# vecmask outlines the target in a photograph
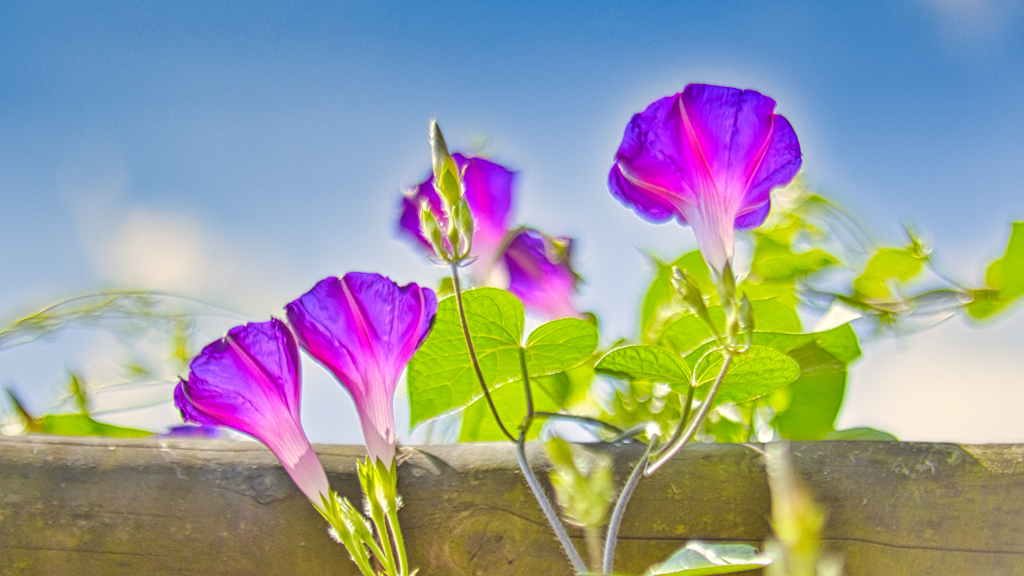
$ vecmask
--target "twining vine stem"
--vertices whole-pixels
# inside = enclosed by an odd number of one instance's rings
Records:
[[[634,491],[643,475],[643,471],[652,451],[657,443],[656,437],[649,442],[644,455],[637,463],[619,497],[610,520],[606,537],[602,569],[602,574],[611,574],[613,567],[613,563],[618,534],[625,511]]]
[[[450,262],[454,290],[462,327],[471,361],[489,407],[500,429],[509,440],[516,444],[517,460],[523,475],[574,568],[576,572],[581,574],[587,571],[586,567],[539,482],[530,467],[525,454],[525,448],[527,429],[533,418],[533,409],[532,398],[525,361],[524,351],[520,349],[520,358],[526,391],[528,412],[521,427],[518,440],[509,433],[498,414],[496,407],[491,397],[474,349],[463,304],[460,281],[456,262]]]
[[[644,475],[649,477],[653,474],[684,447],[694,435],[698,427],[709,411],[715,396],[726,375],[734,355],[733,351],[727,349],[724,353],[724,359],[722,368],[710,390],[703,401],[699,411],[686,428],[686,432],[681,435],[676,434],[673,441],[652,461],[647,465]]]
[[[566,420],[576,422],[582,425],[588,425],[602,428],[616,437],[621,436],[627,432],[618,427],[595,418],[584,416],[554,412],[540,411],[534,411],[534,416],[542,418]],[[616,440],[607,440],[607,442],[613,442]],[[636,436],[635,433],[628,437]],[[642,427],[639,431],[643,431]]]
[[[572,542],[558,516],[529,465],[526,459],[525,449],[526,431],[522,430],[516,443],[517,460],[527,482],[544,513],[546,518],[571,562],[576,573],[581,574],[587,573],[587,569],[581,557]]]
[[[497,411],[496,407],[490,394],[476,355],[469,330],[468,324],[464,309],[461,286],[458,271],[457,262],[453,261],[450,264],[455,295],[463,331],[471,361],[489,407],[499,427],[508,440],[516,443],[516,439],[509,432],[504,425]]]
[[[573,565],[574,569],[577,573],[583,573],[587,571],[582,559],[568,535],[553,506],[537,480],[526,458],[525,450],[526,438],[534,417],[534,410],[531,385],[529,379],[524,348],[520,347],[519,351],[521,372],[522,372],[527,411],[520,426],[520,432],[517,443],[517,459],[522,472],[542,509],[552,529],[556,534],[563,548]]]
[[[534,419],[534,406],[532,392],[527,367],[525,349],[521,345],[519,348],[520,366],[523,377],[526,406],[526,414],[520,426],[521,431],[528,431]]]
[[[682,449],[694,435],[699,425],[707,415],[713,400],[730,366],[734,353],[730,348],[724,354],[723,366],[697,414],[692,421],[688,422],[695,386],[691,383],[685,402],[680,422],[667,447],[659,453],[654,461],[648,460],[657,443],[657,437],[653,438],[649,443],[643,458],[639,461],[631,474],[618,499],[610,521],[606,538],[602,569],[602,574],[611,574],[619,530],[627,506],[642,476],[650,476]]]
[[[674,445],[681,437],[688,421],[692,408],[692,404],[694,393],[697,385],[691,381],[687,394],[683,403],[683,411],[678,425],[672,437],[668,442],[668,446]]]

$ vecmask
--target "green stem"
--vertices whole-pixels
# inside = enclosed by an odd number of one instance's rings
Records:
[[[652,451],[657,443],[656,436],[649,443],[644,455],[637,463],[618,499],[609,523],[605,544],[604,555],[602,569],[602,574],[611,574],[618,535],[626,508],[641,477],[643,471]]]
[[[602,421],[596,418],[589,417],[570,414],[542,411],[535,411],[533,416],[538,417],[552,419],[560,419],[574,421],[582,424],[591,425],[603,428],[608,432],[615,436],[619,436],[623,434],[623,430],[611,424]]]
[[[524,347],[520,346],[519,352],[521,372],[523,376],[526,406],[526,414],[519,428],[523,433],[527,433],[534,419],[534,406],[531,387],[528,374]]]
[[[688,391],[680,420],[674,433],[667,444],[670,446],[677,442],[682,434],[685,428],[691,412],[693,398],[696,387],[691,381]]]
[[[364,544],[370,549],[370,553],[378,560],[385,558],[385,554],[379,543],[371,538]]]
[[[516,445],[517,449],[517,459],[521,470],[536,499],[540,505],[545,516],[573,566],[573,568],[577,574],[583,574],[587,572],[586,566],[572,542],[551,503],[548,499],[527,461],[525,451],[525,431],[521,431]]]
[[[615,444],[625,441],[631,440],[647,431],[649,426],[649,422],[643,422],[623,431],[622,432],[606,441],[606,443]]]
[[[356,563],[361,573],[365,576],[377,576],[374,572],[366,556],[356,551],[358,547],[363,547],[365,553],[365,548],[361,542],[358,542],[351,538],[342,538],[343,543],[348,550],[354,563]],[[340,535],[341,533],[336,525],[334,530]]]
[[[398,468],[397,463],[392,463],[391,467],[386,467],[378,461],[374,466],[374,470],[378,482],[383,481],[388,483],[383,500],[388,500],[380,503],[386,515],[387,524],[394,542],[394,548],[398,555],[398,571],[394,576],[408,576],[409,572],[408,560],[398,517],[399,498],[397,489],[398,477]]]
[[[470,358],[479,382],[481,386],[488,405],[499,427],[508,440],[512,442],[516,441],[506,428],[501,420],[489,391],[477,358],[470,333],[463,303],[461,286],[456,262],[450,263],[454,290],[461,323]]]
[[[386,572],[391,576],[398,576],[396,561],[390,536],[390,532],[383,509],[381,507],[371,505],[372,519],[376,528],[382,549],[384,553],[383,561]]]
[[[526,414],[520,426],[520,431],[517,446],[517,457],[521,470],[551,526],[578,573],[586,572],[586,568],[579,554],[569,538],[550,501],[544,493],[526,459],[525,450],[526,437],[534,417],[534,410],[532,392],[528,374],[524,348],[520,347],[519,351],[521,372],[523,377],[526,405]]]
[[[589,525],[584,527],[584,532],[587,550],[591,566],[598,566],[601,562],[601,534],[600,527],[595,525]]]
[[[407,555],[402,534],[400,527],[396,509],[393,507],[388,509],[387,519],[394,539],[395,547],[399,555],[398,560],[399,562],[400,576],[408,576],[409,572]]]
[[[722,369],[704,400],[698,413],[686,428],[686,433],[673,435],[674,440],[648,464],[644,473],[646,477],[650,476],[682,449],[692,438],[700,424],[709,412],[715,396],[729,368],[734,355],[731,350],[725,350]]]

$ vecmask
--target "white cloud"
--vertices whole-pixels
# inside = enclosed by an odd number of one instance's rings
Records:
[[[233,277],[237,275],[237,255],[225,254],[226,242],[217,238],[194,216],[184,213],[161,212],[145,208],[134,208],[125,215],[102,243],[106,248],[93,255],[96,263],[105,276],[123,285],[197,294],[216,292]]]
[[[252,246],[232,236],[190,211],[133,206],[112,217],[107,216],[109,225],[85,242],[91,261],[102,276],[117,285],[126,288],[150,289],[192,296],[211,301],[241,312],[257,314],[277,312],[285,302],[287,281],[283,278],[291,273],[292,267],[280,253],[275,254],[272,246]]]
[[[117,155],[107,154],[66,165],[59,178],[59,187],[66,206],[76,225],[79,246],[100,278],[116,287],[128,289],[149,289],[190,296],[216,303],[237,311],[258,316],[279,312],[283,304],[296,296],[292,283],[294,268],[286,254],[268,238],[242,238],[190,208],[134,202],[129,195],[130,179]]]

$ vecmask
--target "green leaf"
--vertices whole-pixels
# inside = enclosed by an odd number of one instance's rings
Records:
[[[152,432],[143,430],[116,426],[95,421],[87,413],[73,414],[52,414],[37,418],[30,414],[24,406],[13,389],[9,388],[6,391],[15,410],[22,420],[28,432],[58,435],[73,436],[141,437],[152,436]],[[79,386],[79,392],[84,393],[77,378],[72,375],[71,386]]]
[[[728,402],[741,403],[764,396],[795,381],[801,374],[796,362],[784,354],[770,348],[759,346],[753,346],[742,354],[734,356],[716,397],[715,403]],[[694,379],[698,387],[696,395],[700,399],[708,390],[707,385],[714,381],[721,370],[724,358],[720,352],[713,352],[710,357],[696,366]],[[676,391],[682,393],[687,392],[684,387],[672,386]],[[692,359],[696,365],[700,357],[696,357]]]
[[[907,282],[922,272],[924,263],[928,258],[911,247],[902,249],[890,248],[880,249],[872,256],[861,275],[854,280],[853,286],[855,298],[866,299],[885,299],[891,296],[889,285],[891,281]]]
[[[684,354],[703,344],[712,340],[714,336],[706,323],[694,315],[688,314],[679,317],[667,324],[661,332],[657,341],[658,345],[677,354]],[[717,327],[724,326],[724,311],[719,305],[708,311]]]
[[[752,299],[775,297],[780,301],[795,306],[799,301],[797,290],[797,282],[803,278],[839,263],[834,256],[818,248],[797,252],[793,248],[794,239],[800,237],[812,238],[821,236],[819,229],[806,220],[791,212],[782,218],[780,222],[768,229],[763,228],[755,232],[755,243],[750,272],[739,289]]]
[[[596,329],[588,323],[577,319],[564,319],[550,322],[539,327],[528,338],[527,354],[534,411],[558,412],[564,409],[572,402],[586,395],[586,391],[593,377],[592,356],[598,340]],[[470,404],[463,413],[459,441],[466,442],[506,440],[485,401],[477,401]],[[525,392],[521,386],[502,386],[492,390],[492,397],[507,428],[518,426],[527,414]],[[535,425],[528,431],[527,439],[535,439],[542,427]],[[561,354],[555,354],[557,342],[566,342],[566,347]],[[584,356],[582,364],[575,359],[580,355]],[[546,370],[557,370],[546,375],[540,373]]]
[[[1002,311],[1008,305],[1002,301],[1001,295],[999,290],[985,289],[978,289],[976,290],[970,290],[972,300],[966,304],[965,308],[968,315],[975,320],[981,320],[986,319]]]
[[[559,385],[558,390],[564,390],[564,394],[557,399],[559,403],[558,409],[568,408],[576,404],[590,400],[589,391],[595,377],[595,364],[601,355],[600,351],[595,351],[587,360],[575,367],[558,374],[537,378],[538,382],[547,379],[561,379],[564,383]],[[550,389],[556,386],[549,386]]]
[[[1012,228],[1006,251],[1002,257],[992,262],[986,270],[986,288],[972,291],[975,300],[967,304],[966,309],[970,316],[977,319],[983,319],[1000,312],[1024,294],[1024,222],[1014,222]]]
[[[472,403],[463,411],[459,437],[460,442],[506,441],[485,400],[481,400]],[[564,401],[569,391],[569,381],[562,373],[550,376],[531,378],[531,389],[535,411],[557,412],[564,407]],[[507,428],[514,433],[526,415],[526,407],[525,392],[522,386],[508,385],[492,390],[491,395]],[[528,433],[527,439],[535,439],[541,430],[542,426],[535,424]]]
[[[820,439],[830,431],[841,404],[845,387],[847,365],[861,355],[856,334],[847,323],[828,331],[802,334],[763,332],[754,332],[754,344],[774,350],[790,357],[799,366],[799,377],[792,384],[775,389],[769,399],[776,413],[773,423],[784,437],[791,439]],[[714,345],[708,343],[688,353],[684,360],[692,367]],[[703,378],[715,378],[721,365],[721,357],[716,355],[713,367],[702,368]],[[730,397],[720,392],[718,397],[721,402]],[[698,389],[697,396],[701,397],[703,389]],[[739,403],[744,400],[732,400]]]
[[[530,377],[555,374],[577,366],[591,355],[598,346],[599,336],[596,327],[590,323],[576,318],[564,318],[545,323],[538,327],[529,335],[526,345],[526,358]]]
[[[857,336],[849,324],[845,324],[823,332],[797,334],[770,332],[754,332],[754,343],[760,345],[768,347],[783,353],[788,353],[808,344],[815,343],[843,364],[848,364],[859,357],[861,353]]]
[[[650,576],[697,576],[725,574],[758,569],[771,563],[770,559],[759,554],[757,548],[744,544],[710,544],[698,541],[691,541],[683,548],[677,551],[664,562],[654,566],[646,573]]]
[[[439,303],[434,325],[426,340],[408,366],[407,384],[410,401],[410,413],[411,425],[460,409],[481,398],[483,393],[479,384],[467,349],[457,306],[456,297],[452,296]],[[519,350],[524,326],[524,312],[522,304],[508,292],[493,288],[481,288],[463,292],[463,301],[475,351],[485,380],[494,388],[517,378],[520,372]]]
[[[409,365],[408,384],[412,425],[464,408],[482,399],[483,394],[470,358],[459,318],[456,301],[453,296],[440,302],[433,330]],[[492,394],[508,383],[523,379],[519,355],[524,325],[523,305],[507,291],[491,288],[481,288],[464,292],[463,297],[467,321],[482,372]],[[532,380],[569,370],[585,362],[597,347],[599,337],[596,327],[582,320],[569,318],[545,323],[531,333],[524,349],[528,374]],[[517,425],[522,417],[514,415],[520,405],[525,414],[524,400],[505,405],[496,401],[502,419],[510,425]],[[474,426],[474,413],[464,416],[463,425]],[[525,397],[520,386],[509,397]],[[467,437],[483,435],[467,429]],[[490,419],[489,407],[482,405]]]
[[[772,394],[770,401],[776,411],[771,424],[783,438],[790,440],[820,440],[834,430],[834,423],[843,402],[847,375],[846,365],[815,344],[808,344],[790,353],[790,357],[796,360],[802,371],[801,377],[791,385],[781,389]]]
[[[758,235],[751,265],[751,275],[762,281],[780,282],[785,281],[792,281],[837,264],[838,260],[830,254],[817,248],[798,253],[793,252],[790,244],[781,242],[773,235]]]
[[[72,436],[90,436],[123,437],[129,438],[153,436],[152,432],[143,430],[116,426],[99,422],[94,420],[86,414],[61,414],[57,415],[47,415],[37,420],[42,432],[48,434]]]
[[[445,298],[454,294],[454,285],[451,276],[446,276],[440,280],[436,293],[439,298]]]
[[[679,317],[667,323],[658,338],[657,344],[667,349],[681,354],[689,352],[699,345],[708,341],[714,336],[706,324],[691,313]],[[755,331],[798,333],[802,330],[800,319],[794,308],[774,298],[751,300],[755,323]],[[720,332],[724,330],[725,314],[722,306],[713,306],[707,311]]]
[[[898,438],[889,433],[866,427],[859,427],[844,430],[834,431],[828,434],[823,438],[826,440],[844,440],[867,441],[898,441]]]
[[[766,346],[788,355],[798,363],[801,371],[801,377],[790,386],[775,392],[770,399],[776,413],[772,423],[784,438],[795,440],[818,440],[831,431],[843,399],[847,374],[847,365],[860,356],[860,349],[856,334],[848,323],[824,332],[801,334],[755,333],[754,342]]]
[[[683,389],[690,385],[690,370],[679,356],[661,347],[650,345],[630,345],[612,350],[598,361],[594,371],[632,381],[636,380],[667,383]]]
[[[1024,293],[1024,222],[1015,222],[1012,227],[1007,249],[1003,257],[993,262],[989,267],[986,273],[986,281],[989,286],[1001,290],[1005,290],[1008,294],[1016,296]]]

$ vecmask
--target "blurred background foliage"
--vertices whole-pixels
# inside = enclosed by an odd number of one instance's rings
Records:
[[[744,376],[734,366],[736,385],[727,381],[709,418],[698,432],[698,440],[725,442],[842,439],[893,439],[892,434],[868,428],[836,430],[834,425],[844,399],[849,366],[861,356],[860,340],[918,332],[959,313],[980,326],[1008,312],[1024,293],[1024,223],[1013,223],[1005,252],[985,267],[983,286],[963,286],[948,280],[935,266],[930,245],[908,228],[903,246],[880,246],[844,211],[798,181],[776,194],[772,215],[765,225],[747,235],[748,257],[737,259],[740,284],[736,289],[751,300],[755,323],[753,343],[764,351],[761,364],[751,364],[746,371],[761,377]],[[19,319],[0,329],[0,357],[9,349],[53,339],[70,330],[104,331],[125,343],[127,352],[117,378],[91,382],[69,371],[64,398],[45,413],[34,414],[19,400],[17,383],[7,385],[11,408],[4,416],[3,432],[127,436],[164,433],[102,424],[103,414],[90,410],[91,395],[102,393],[124,396],[127,403],[112,410],[138,408],[128,400],[131,391],[154,386],[162,392],[155,402],[170,402],[170,390],[204,343],[197,341],[197,323],[210,319],[238,319],[236,314],[193,300],[152,291],[124,291],[89,295],[69,299]],[[589,329],[567,324],[564,343],[575,342],[563,369],[555,366],[532,380],[538,396],[538,417],[568,436],[594,440],[615,439],[625,431],[653,422],[663,430],[672,430],[686,407],[685,387],[665,376],[625,368],[600,370],[597,361],[609,351],[631,342],[605,342],[590,354],[578,342],[593,342]],[[655,348],[684,362],[673,368],[694,374],[712,372],[709,366],[697,365],[713,336],[708,327],[683,305],[671,282],[673,267],[685,270],[702,289],[711,319],[721,328],[725,316],[700,253],[693,250],[669,262],[650,255],[654,275],[641,301],[635,344]],[[421,418],[426,441],[477,441],[502,438],[481,402],[465,404],[460,399]],[[526,409],[518,386],[502,386],[493,392],[500,410],[514,423]],[[415,406],[425,380],[409,377],[410,402]],[[779,353],[800,370],[777,372],[788,364],[771,362]]]

